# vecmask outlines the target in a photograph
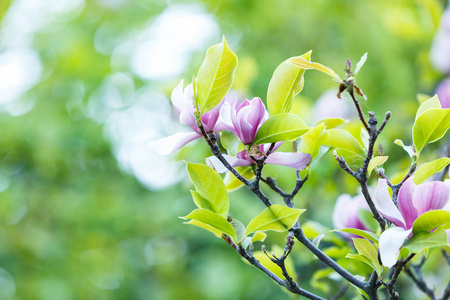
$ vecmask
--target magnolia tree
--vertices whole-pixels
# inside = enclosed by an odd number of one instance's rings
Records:
[[[228,94],[233,82],[234,73],[238,63],[237,57],[224,40],[210,48],[193,82],[185,87],[182,81],[172,92],[172,102],[181,124],[189,125],[192,131],[179,133],[150,143],[151,148],[168,155],[195,139],[204,139],[213,154],[206,159],[206,164],[187,163],[187,171],[195,189],[190,192],[197,208],[183,218],[187,223],[208,230],[231,246],[244,259],[267,275],[276,283],[290,292],[311,299],[323,299],[320,291],[310,291],[301,287],[295,274],[295,263],[289,255],[296,242],[303,244],[301,251],[309,251],[327,266],[328,270],[321,270],[325,276],[335,273],[355,287],[364,299],[378,299],[382,293],[390,299],[399,299],[395,284],[402,272],[411,278],[421,290],[433,299],[450,299],[450,282],[442,295],[436,295],[423,278],[421,268],[430,248],[438,248],[449,264],[450,214],[450,182],[443,171],[450,162],[449,156],[425,163],[420,160],[422,150],[430,143],[440,140],[450,126],[450,109],[443,109],[437,95],[425,101],[418,108],[412,131],[413,143],[409,146],[398,140],[394,142],[404,149],[411,160],[409,171],[396,185],[386,176],[382,167],[388,158],[374,148],[391,115],[388,111],[380,123],[373,113],[364,114],[357,99],[365,96],[355,80],[367,57],[363,56],[354,69],[350,61],[346,62],[345,75],[343,79],[327,66],[311,61],[311,52],[287,59],[278,66],[268,86],[267,109],[259,97],[242,101]],[[339,166],[360,185],[361,194],[353,198],[345,194],[338,198],[332,218],[335,228],[346,242],[355,247],[346,257],[367,264],[369,269],[362,269],[355,275],[337,262],[329,252],[320,248],[321,234],[311,240],[305,233],[304,226],[298,219],[306,210],[295,207],[294,199],[311,174],[311,162],[328,152],[332,152]],[[341,127],[345,120],[337,118],[327,118],[312,126],[307,125],[299,115],[290,113],[295,96],[303,89],[304,73],[308,70],[317,70],[330,76],[339,87],[338,98],[346,92],[352,100],[361,123],[359,139]],[[229,191],[242,186],[247,188],[267,207],[245,225],[230,215]],[[275,178],[262,176],[266,163],[296,169],[296,181],[294,189],[288,192],[281,189]],[[267,252],[264,246],[256,252],[256,244],[265,240],[267,231],[286,232],[286,242],[277,254]],[[282,197],[284,205],[276,204],[259,188],[263,183]],[[373,189],[368,187],[368,178],[373,171],[378,175],[378,186]],[[291,143],[293,151],[289,152],[277,151],[283,143]],[[338,299],[346,290],[330,291]],[[423,257],[418,263],[410,262],[415,255]]]

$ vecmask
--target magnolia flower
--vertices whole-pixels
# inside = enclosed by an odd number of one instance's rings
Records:
[[[250,101],[247,99],[241,103],[238,103],[237,99],[233,101],[225,101],[221,109],[220,116],[224,126],[225,126],[239,138],[242,143],[246,145],[254,142],[256,134],[261,125],[270,117],[264,105],[260,98],[256,97]]]
[[[443,209],[450,210],[450,181],[442,182],[435,181],[417,185],[409,178],[400,189],[398,197],[398,209],[394,204],[389,194],[387,184],[385,179],[380,179],[374,195],[374,203],[378,211],[388,220],[397,226],[384,231],[381,235],[379,241],[379,247],[382,264],[388,267],[392,267],[396,262],[400,253],[400,249],[406,239],[412,236],[412,227],[415,220],[424,213],[431,210]]]
[[[361,221],[359,217],[359,210],[365,210],[370,211],[367,203],[362,195],[357,196],[352,198],[349,194],[344,194],[338,197],[332,216],[332,219],[334,228],[339,230],[347,228],[353,228],[363,230],[369,230]],[[349,237],[354,235],[346,234],[344,232],[344,236]]]
[[[303,170],[310,164],[311,160],[311,155],[304,153],[296,153],[274,152],[269,155],[265,161],[267,164],[271,164],[285,166],[290,167],[297,170]],[[236,157],[228,155],[223,155],[228,162],[233,167],[245,166],[249,166],[255,163],[248,154],[247,150],[242,150],[244,151],[238,152]],[[219,173],[223,173],[228,170],[220,161],[220,160],[213,156],[207,158],[207,164],[211,167],[215,169]],[[260,145],[259,148],[261,152],[266,153],[270,145],[266,144],[267,145]],[[273,150],[274,151],[283,143],[279,142],[275,146]]]
[[[449,74],[450,72],[450,17],[450,6],[444,12],[442,16],[440,25],[438,30],[434,38],[432,46],[430,53],[430,60],[434,67],[439,70],[445,73]]]
[[[164,155],[170,154],[176,151],[188,143],[198,138],[202,138],[202,134],[196,123],[195,115],[194,94],[192,84],[189,84],[183,91],[183,79],[172,92],[171,99],[175,111],[179,116],[179,120],[181,124],[190,126],[193,132],[178,132],[168,137],[150,142],[149,147],[159,154]],[[223,124],[218,122],[219,115],[221,107],[224,101],[222,100],[215,108],[202,115],[201,119],[206,132],[224,130]]]
[[[438,86],[436,90],[436,94],[437,94],[441,104],[442,108],[446,109],[449,108],[450,108],[450,77],[441,82]]]

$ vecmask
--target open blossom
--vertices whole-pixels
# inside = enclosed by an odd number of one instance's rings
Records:
[[[359,210],[369,210],[367,203],[362,195],[357,196],[352,198],[349,194],[344,194],[338,197],[333,213],[332,218],[334,228],[339,230],[347,228],[353,228],[363,230],[369,230],[361,221],[359,215]],[[349,237],[353,235],[348,234],[344,234],[344,236]]]
[[[238,137],[243,144],[251,144],[255,141],[256,134],[261,125],[270,117],[264,105],[260,98],[256,97],[251,100],[251,101],[247,99],[241,103],[238,103],[237,99],[233,101],[226,101],[223,105],[221,111],[221,119],[226,127]]]
[[[450,108],[450,77],[449,77],[445,79],[437,86],[436,93],[437,94],[442,107],[443,108],[445,109]]]
[[[421,215],[427,211],[441,209],[450,210],[450,181],[442,182],[435,181],[416,185],[412,179],[408,179],[400,189],[398,197],[398,209],[394,204],[389,194],[387,184],[385,179],[379,179],[378,185],[374,195],[374,203],[378,211],[388,220],[397,226],[389,229],[383,232],[380,237],[379,243],[380,257],[384,266],[391,267],[395,264],[398,258],[400,250],[405,240],[412,235],[412,227],[415,220]]]
[[[171,97],[172,104],[175,111],[179,116],[179,120],[181,124],[190,126],[193,132],[179,132],[162,139],[150,142],[149,147],[159,154],[164,155],[170,154],[176,151],[188,143],[198,138],[202,138],[202,134],[196,123],[195,116],[194,94],[192,84],[188,85],[183,91],[183,80],[173,91]],[[206,132],[215,131],[220,131],[225,129],[218,120],[221,107],[224,101],[223,100],[213,109],[203,114],[202,115],[202,122]]]
[[[311,160],[311,155],[304,153],[296,153],[274,152],[269,155],[265,161],[267,164],[271,164],[285,166],[290,167],[297,170],[303,170],[310,164]],[[242,150],[244,151],[239,152],[236,157],[228,155],[223,155],[228,162],[232,167],[249,166],[255,163],[248,154],[247,150]],[[219,173],[223,173],[227,171],[226,167],[220,162],[220,160],[213,156],[207,158],[208,165],[215,169]],[[269,147],[269,144],[259,146],[260,151],[266,153]],[[281,146],[281,142],[275,144],[274,151]]]

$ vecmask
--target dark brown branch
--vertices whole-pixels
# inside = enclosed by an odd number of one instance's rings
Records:
[[[389,299],[396,300],[400,297],[399,296],[398,293],[394,290],[395,284],[403,268],[415,255],[414,253],[413,253],[404,260],[402,261],[397,261],[397,262],[394,266],[394,271],[389,281],[386,285],[389,296]]]
[[[291,277],[290,281],[282,279],[269,270],[258,261],[252,254],[248,252],[242,247],[237,245],[233,242],[229,236],[225,235],[223,237],[225,241],[233,247],[237,252],[241,256],[248,261],[248,262],[262,271],[270,278],[281,286],[285,288],[291,292],[305,297],[309,299],[316,300],[325,300],[325,299],[306,290],[301,288]]]

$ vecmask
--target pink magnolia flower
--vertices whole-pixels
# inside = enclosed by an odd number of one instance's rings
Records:
[[[437,94],[441,104],[442,108],[446,109],[449,108],[450,108],[450,77],[449,77],[445,79],[437,86],[436,93]]]
[[[434,38],[432,46],[430,53],[430,60],[434,67],[439,70],[445,73],[449,74],[450,72],[450,17],[450,5],[444,12],[442,16],[439,28]]]
[[[290,167],[297,170],[303,170],[310,164],[311,160],[311,155],[304,153],[296,153],[274,152],[269,155],[265,161],[267,164],[271,164],[285,166]],[[248,155],[247,150],[242,150],[244,151],[238,152],[236,157],[228,155],[223,155],[232,167],[249,166],[256,163]],[[227,171],[226,167],[220,162],[220,160],[213,156],[207,158],[207,164],[213,168],[219,173],[223,173]],[[259,148],[262,152],[266,153],[269,147],[269,143],[264,145],[260,145]],[[275,146],[273,150],[274,151],[281,146],[282,142],[278,142]]]
[[[258,130],[264,122],[269,118],[269,114],[266,110],[264,105],[260,98],[256,97],[250,101],[247,99],[239,104],[236,98],[234,101],[226,101],[223,105],[220,113],[221,117],[221,120],[226,127],[238,137],[243,144],[252,144],[254,141]]]
[[[370,210],[363,196],[359,195],[352,198],[349,194],[344,194],[339,196],[336,202],[334,210],[332,215],[332,219],[334,228],[339,230],[347,228],[353,228],[363,230],[370,230],[361,221],[358,214],[361,209],[369,211]],[[349,237],[354,236],[349,234],[344,234],[344,236]]]
[[[435,181],[416,185],[412,179],[408,179],[400,189],[398,197],[398,209],[394,204],[389,194],[387,184],[385,179],[379,179],[378,185],[374,194],[374,203],[378,211],[388,220],[397,226],[384,231],[381,235],[379,241],[379,247],[382,264],[388,267],[392,267],[396,262],[400,253],[400,249],[406,239],[412,236],[412,227],[415,220],[424,213],[431,210],[443,209],[450,210],[450,181],[442,182]]]
[[[203,136],[196,123],[195,116],[194,94],[192,84],[190,84],[183,90],[183,82],[182,80],[173,91],[171,97],[172,104],[175,111],[179,116],[179,120],[181,124],[190,126],[193,131],[187,132],[178,132],[168,137],[150,142],[149,147],[161,155],[167,155],[176,151],[188,143]],[[206,132],[224,130],[223,123],[218,122],[219,115],[221,107],[224,101],[223,100],[213,109],[206,113],[202,114],[202,122]]]

